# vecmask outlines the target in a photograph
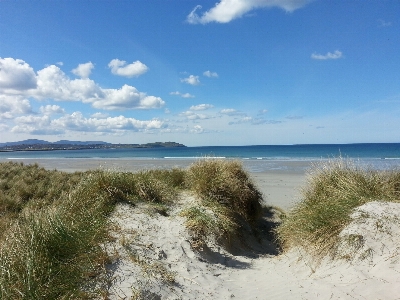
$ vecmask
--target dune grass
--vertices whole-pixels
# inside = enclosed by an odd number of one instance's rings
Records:
[[[302,191],[302,200],[288,214],[277,230],[277,236],[284,250],[294,247],[301,247],[311,254],[316,258],[321,258],[328,255],[333,257],[339,255],[338,251],[339,234],[350,221],[350,215],[353,209],[371,201],[391,201],[396,202],[400,201],[400,171],[377,171],[356,166],[351,160],[339,159],[315,166],[308,176],[308,181]]]
[[[184,210],[181,215],[187,218],[186,225],[192,233],[194,240],[193,246],[198,247],[202,247],[211,236],[220,242],[227,243],[235,236],[240,237],[242,226],[252,227],[262,214],[262,195],[257,189],[243,168],[240,162],[231,160],[209,159],[204,159],[198,161],[191,165],[187,171],[186,178],[186,187],[195,193],[201,201],[196,205],[190,207]]]
[[[176,170],[162,171],[146,171],[135,173],[114,172],[101,170],[82,173],[65,173],[57,171],[48,171],[35,165],[25,165],[18,163],[1,163],[0,168],[0,223],[1,227],[0,244],[0,299],[88,299],[102,294],[101,284],[96,283],[108,258],[100,246],[107,238],[108,216],[117,202],[128,202],[132,204],[143,201],[160,205],[172,202],[183,182],[183,171]]]

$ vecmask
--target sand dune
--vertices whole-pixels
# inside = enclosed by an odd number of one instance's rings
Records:
[[[258,244],[254,241],[247,241],[248,247],[236,244],[235,255],[212,243],[209,244],[210,248],[200,252],[193,250],[190,245],[190,237],[184,226],[184,219],[179,216],[179,212],[187,201],[194,201],[187,194],[185,199],[171,211],[169,216],[151,215],[144,206],[135,208],[125,204],[118,206],[111,219],[115,225],[113,233],[115,241],[107,246],[115,261],[109,266],[113,279],[109,287],[110,299],[129,299],[133,296],[140,296],[144,299],[337,299],[399,299],[400,291],[400,245],[400,204],[372,202],[359,207],[353,215],[353,222],[342,231],[343,253],[347,259],[325,259],[318,264],[299,249],[294,249],[287,253],[275,255],[272,242],[265,239]],[[359,236],[362,244],[348,244],[348,236]]]

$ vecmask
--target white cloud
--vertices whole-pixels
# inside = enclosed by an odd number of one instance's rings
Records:
[[[61,128],[67,130],[78,131],[101,132],[131,131],[140,131],[152,129],[158,129],[163,127],[163,122],[156,119],[147,121],[143,121],[137,120],[133,118],[128,118],[123,116],[102,118],[84,118],[81,112],[75,112],[70,115],[67,115],[60,118],[52,121],[55,127]]]
[[[5,91],[12,90],[17,90],[21,91],[36,88],[36,75],[33,69],[24,61],[20,59],[6,58],[0,58],[0,90],[4,89]]]
[[[87,78],[90,76],[91,72],[94,67],[94,64],[91,62],[87,62],[89,63],[79,64],[77,68],[73,69],[72,72],[73,74],[82,78]]]
[[[223,109],[219,112],[222,114],[230,116],[241,115],[246,115],[246,113],[236,110],[236,109],[229,108],[227,109]]]
[[[184,98],[194,98],[195,96],[189,93],[185,93],[183,94],[178,91],[174,91],[176,92],[171,92],[170,95],[182,96],[180,97]]]
[[[70,80],[62,70],[54,65],[52,65],[38,71],[37,82],[37,89],[32,92],[32,96],[42,99],[51,99],[58,100],[90,102],[90,99],[104,97],[104,92],[94,81],[86,78]]]
[[[92,118],[96,118],[101,119],[106,118],[110,115],[107,113],[95,112],[97,113],[92,114],[91,116]]]
[[[23,111],[32,111],[28,98],[39,100],[47,99],[57,101],[79,101],[90,104],[95,108],[107,110],[152,109],[155,108],[161,108],[165,103],[160,97],[152,96],[137,90],[134,86],[125,85],[118,89],[105,89],[89,78],[79,78],[71,80],[57,65],[51,65],[39,70],[36,75],[34,71],[27,63],[22,60],[10,58],[0,59],[0,96],[2,92],[0,110],[3,110],[1,118],[10,118]],[[88,76],[94,64],[90,63],[80,65],[75,69],[75,73],[83,77]],[[50,107],[43,107],[43,113],[55,113],[57,109],[52,111]],[[190,94],[182,94],[181,97],[190,97]]]
[[[146,93],[140,92],[133,86],[125,85],[119,89],[104,89],[97,85],[93,80],[86,78],[76,79],[72,80],[55,65],[51,65],[37,72],[38,84],[37,89],[32,91],[31,96],[41,99],[52,99],[58,101],[81,101],[84,103],[91,103],[93,107],[100,109],[111,110],[146,109],[158,108],[162,107],[165,103],[160,97],[148,96]]]
[[[135,76],[137,77],[143,74],[148,71],[148,67],[140,61],[136,61],[130,64],[126,64],[126,61],[124,61],[117,59],[112,59],[108,65],[108,66],[113,74],[116,75],[127,77],[131,77]]]
[[[111,110],[128,109],[144,109],[161,108],[165,103],[160,97],[148,96],[146,93],[140,92],[134,87],[128,85],[124,85],[121,89],[103,89],[104,97],[102,98],[97,98],[92,101],[92,106],[99,109]]]
[[[185,93],[180,95],[182,96],[180,97],[185,98],[194,98],[195,96],[189,93]]]
[[[209,104],[199,104],[201,105],[191,106],[190,109],[192,111],[206,110],[214,107],[213,105]]]
[[[199,76],[190,75],[189,77],[182,79],[181,78],[181,82],[184,82],[191,85],[199,85],[200,83]]]
[[[338,50],[337,50],[332,53],[330,52],[324,55],[315,53],[314,52],[311,56],[312,59],[321,60],[338,59],[342,57],[342,52]]]
[[[203,127],[199,125],[195,125],[190,131],[190,132],[200,134],[200,133],[204,133],[205,132],[203,128],[201,128]]]
[[[57,105],[47,105],[45,106],[41,106],[40,108],[40,112],[45,115],[60,114],[66,113],[65,112],[65,110],[59,106]]]
[[[23,114],[32,113],[32,109],[29,100],[28,100],[21,96],[1,95],[0,93],[0,120],[11,119],[21,114]]]
[[[180,113],[179,116],[184,117],[189,120],[201,120],[210,119],[214,117],[204,114],[196,113],[192,111],[187,111]]]
[[[49,116],[24,116],[16,118],[15,121],[16,125],[10,130],[14,133],[38,134],[60,134],[68,132],[88,132],[118,134],[122,134],[130,132],[138,132],[136,131],[146,132],[154,130],[158,130],[167,126],[161,121],[156,119],[145,121],[138,120],[133,118],[128,118],[123,116],[100,118],[93,117],[89,118],[84,117],[81,112],[75,112],[69,115],[65,115],[57,119],[51,120]]]
[[[204,13],[200,17],[196,12],[202,8],[202,5],[197,5],[190,13],[187,17],[187,22],[193,24],[205,24],[210,22],[227,23],[237,18],[239,18],[251,11],[259,8],[278,7],[283,9],[288,12],[292,12],[297,9],[309,3],[314,0],[220,0],[214,7]]]
[[[210,78],[218,78],[218,74],[216,72],[212,72],[208,70],[208,71],[203,72],[203,75]]]

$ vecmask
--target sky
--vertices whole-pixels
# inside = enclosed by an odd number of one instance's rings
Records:
[[[0,0],[0,143],[28,139],[98,141],[114,143],[141,143],[174,141],[189,146],[400,142],[400,1],[396,0],[120,0],[68,0],[24,1]]]

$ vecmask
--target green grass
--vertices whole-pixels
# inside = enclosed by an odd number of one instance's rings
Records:
[[[196,162],[189,167],[186,177],[186,186],[196,194],[201,201],[197,206],[190,207],[183,211],[181,215],[187,218],[186,225],[192,233],[194,240],[193,246],[201,247],[206,244],[208,239],[213,238],[225,245],[234,237],[240,237],[242,227],[248,225],[252,227],[260,217],[262,213],[262,195],[257,189],[246,172],[239,161],[212,159],[204,159]]]
[[[104,271],[103,264],[108,258],[99,245],[107,239],[108,216],[117,202],[128,202],[132,204],[142,201],[151,203],[158,207],[173,201],[179,188],[183,186],[183,171],[176,170],[164,171],[145,171],[137,173],[112,172],[99,170],[82,173],[65,173],[57,171],[48,171],[35,165],[25,165],[17,163],[1,163],[0,168],[0,224],[1,228],[0,243],[0,299],[87,299],[104,292],[97,289],[94,281],[99,279],[99,274]]]
[[[327,255],[336,256],[339,234],[351,220],[350,215],[354,208],[371,201],[391,201],[396,202],[400,201],[400,171],[377,171],[358,167],[350,160],[338,159],[315,167],[309,175],[307,183],[302,191],[302,200],[288,214],[277,230],[277,234],[283,249],[289,249],[293,247],[301,247],[318,259]]]
[[[69,173],[45,170],[37,165],[25,165],[21,163],[0,163],[0,299],[89,299],[106,295],[102,282],[105,269],[104,265],[109,259],[101,246],[109,238],[108,229],[108,217],[117,202],[122,202],[136,205],[141,202],[146,202],[150,214],[158,213],[165,216],[179,197],[179,193],[184,190],[192,191],[199,199],[198,203],[188,205],[180,214],[186,218],[186,225],[192,235],[194,248],[204,246],[211,237],[224,246],[233,237],[240,238],[242,227],[250,228],[254,227],[262,213],[261,201],[262,197],[238,161],[202,160],[195,163],[186,170],[181,169],[140,171],[135,173],[104,170],[97,170],[80,173]],[[149,272],[160,272],[159,265],[146,266]],[[171,275],[165,279],[171,281]]]

